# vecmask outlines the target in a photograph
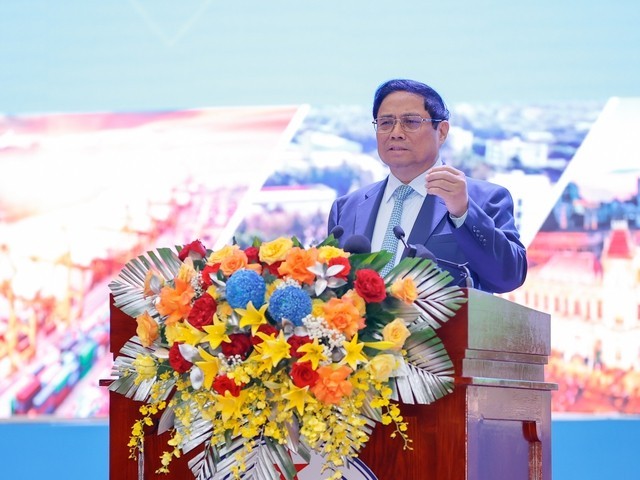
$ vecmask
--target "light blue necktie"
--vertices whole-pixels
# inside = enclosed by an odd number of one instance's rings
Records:
[[[413,188],[407,185],[400,185],[393,193],[394,204],[382,245],[382,249],[394,254],[388,264],[384,266],[380,272],[380,275],[384,277],[393,267],[395,263],[396,254],[398,246],[398,240],[393,231],[394,227],[400,225],[402,214],[404,201],[414,192]]]

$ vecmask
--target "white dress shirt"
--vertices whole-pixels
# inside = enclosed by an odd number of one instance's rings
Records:
[[[404,184],[392,174],[389,174],[387,183],[377,215],[372,238],[371,245],[372,251],[380,251],[391,215],[394,204],[393,194],[398,186]],[[412,180],[408,185],[412,187],[414,191],[404,200],[402,215],[400,225],[405,233],[405,241],[407,240],[427,193],[425,185],[424,175],[420,175]],[[402,242],[399,242],[395,260],[396,265],[399,261],[404,249]]]
[[[377,215],[371,243],[371,251],[376,252],[381,250],[384,238],[394,205],[393,194],[398,187],[403,184],[397,177],[390,173],[380,206]],[[425,184],[425,174],[420,174],[408,184],[414,191],[404,200],[402,215],[400,225],[405,233],[405,241],[407,241],[423,203],[428,193]],[[405,247],[401,241],[399,241],[395,257],[395,265],[397,265],[401,259]],[[461,226],[466,218],[467,212],[460,217],[455,217],[450,214],[449,215],[457,229]],[[434,165],[442,165],[442,162],[439,158]]]

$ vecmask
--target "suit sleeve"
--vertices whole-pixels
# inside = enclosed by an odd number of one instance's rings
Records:
[[[454,236],[469,262],[469,267],[477,276],[483,290],[502,293],[514,290],[524,283],[527,271],[526,249],[521,242],[514,220],[514,205],[510,193],[503,187],[496,186],[480,195],[473,191],[469,191],[469,206],[467,218],[461,227],[453,230]]]
[[[337,200],[333,202],[328,218],[327,227],[327,232],[331,232],[335,226],[339,224],[338,204],[338,200]]]

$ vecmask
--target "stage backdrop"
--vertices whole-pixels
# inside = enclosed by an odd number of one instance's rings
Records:
[[[387,175],[386,167],[379,160],[368,106],[312,106],[226,108],[139,113],[21,115],[0,117],[0,347],[0,417],[51,415],[59,417],[106,417],[109,399],[97,380],[109,377],[107,284],[128,260],[155,247],[179,245],[199,238],[212,250],[232,240],[247,246],[256,235],[266,239],[293,234],[308,246],[326,237],[326,218],[334,198]],[[494,104],[450,104],[452,126],[442,159],[471,175],[505,185],[514,195],[518,225],[529,251],[529,274],[525,285],[506,298],[552,314],[552,354],[546,380],[560,384],[553,398],[553,412],[640,414],[640,168],[639,164],[640,98],[613,98],[604,103]]]

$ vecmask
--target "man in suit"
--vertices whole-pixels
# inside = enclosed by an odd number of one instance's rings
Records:
[[[449,128],[449,113],[440,95],[429,86],[416,81],[398,79],[385,82],[377,90],[374,97],[373,114],[379,155],[391,172],[385,180],[365,187],[337,199],[332,206],[328,222],[329,232],[338,224],[345,231],[340,238],[342,246],[352,235],[363,235],[370,240],[372,252],[388,248],[395,256],[388,267],[397,264],[406,252],[402,242],[390,247],[388,226],[398,222],[404,232],[410,232],[407,241],[408,245],[423,245],[437,259],[440,267],[451,271],[457,284],[461,271],[468,270],[475,288],[494,293],[502,293],[514,290],[524,283],[527,270],[526,252],[515,225],[513,199],[506,188],[484,181],[467,178],[463,172],[442,163],[439,157],[439,150],[446,140]],[[465,265],[458,269],[454,264]]]

